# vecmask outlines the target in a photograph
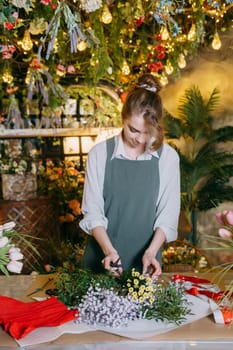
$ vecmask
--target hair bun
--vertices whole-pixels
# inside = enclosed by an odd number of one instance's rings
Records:
[[[138,80],[136,86],[142,88],[143,88],[147,90],[152,92],[157,93],[161,90],[162,87],[158,79],[151,74],[147,73],[149,74],[144,74],[138,78]]]

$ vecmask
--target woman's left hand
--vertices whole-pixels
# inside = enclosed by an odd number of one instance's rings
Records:
[[[157,259],[155,259],[154,255],[150,254],[149,252],[145,252],[142,259],[143,267],[143,272],[142,270],[143,275],[149,274],[151,278],[159,275],[162,273],[161,266]]]

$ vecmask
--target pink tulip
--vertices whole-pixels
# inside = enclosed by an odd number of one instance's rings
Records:
[[[229,210],[225,215],[226,220],[228,224],[233,226],[233,210]]]
[[[222,211],[224,212],[219,212],[216,214],[216,218],[219,224],[221,225],[225,225],[225,222],[223,221],[224,217],[224,213],[227,211]]]
[[[218,231],[220,237],[227,240],[231,239],[233,235],[232,234],[228,229],[224,228],[220,228]]]
[[[10,261],[7,265],[7,266],[8,271],[15,273],[21,273],[23,265],[23,263],[19,261]]]

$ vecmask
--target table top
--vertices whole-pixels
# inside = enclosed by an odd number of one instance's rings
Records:
[[[57,350],[112,350],[119,349],[119,342],[121,350],[153,350],[161,349],[166,350],[171,350],[179,348],[185,350],[194,349],[192,348],[207,350],[217,350],[221,349],[225,350],[232,349],[233,341],[233,326],[222,325],[215,323],[212,315],[188,324],[184,325],[166,333],[139,341],[134,341],[124,337],[101,331],[96,331],[88,333],[76,334],[64,334],[57,339],[49,343],[33,346],[33,350],[42,350],[46,349]],[[37,276],[21,275],[15,276],[0,276],[0,295],[5,295],[25,301],[33,301],[27,295],[34,291],[38,286],[42,286],[51,275],[39,275]],[[0,329],[0,350],[10,350],[17,349],[18,346],[14,339]],[[224,281],[225,286],[232,280],[233,273],[225,276]],[[206,278],[213,281],[214,275],[208,274],[199,274],[198,277]],[[35,296],[44,296],[43,292],[38,292]]]

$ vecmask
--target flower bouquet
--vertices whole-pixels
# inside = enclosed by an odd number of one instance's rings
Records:
[[[31,143],[25,144],[23,147],[21,140],[5,140],[1,142],[0,149],[0,170],[2,174],[13,174],[24,175],[27,173],[36,174],[37,172],[38,155],[38,151],[29,144]]]
[[[58,206],[60,218],[60,222],[68,221],[73,222],[75,218],[81,214],[80,203],[82,195],[84,178],[82,173],[78,171],[78,167],[75,161],[60,161],[60,160],[56,162],[49,159],[47,159],[45,163],[40,162],[38,174],[38,190],[39,194],[45,195],[53,199],[56,206]]]
[[[216,266],[216,270],[217,269],[221,271],[217,274],[221,276],[226,273],[232,270],[233,270],[233,210],[225,210],[216,214],[216,218],[219,224],[220,224],[220,228],[218,230],[218,236],[214,237],[211,237],[211,241],[215,243],[216,245],[217,246],[212,249],[218,250],[222,250],[229,251],[230,254],[228,258],[230,259],[229,261],[225,262],[220,265]],[[229,291],[232,295],[233,291],[233,281],[231,281]]]
[[[216,245],[212,248],[206,248],[209,249],[223,251],[229,251],[230,255],[229,257],[229,261],[220,264],[220,265],[215,266],[210,270],[216,272],[215,280],[220,283],[224,276],[229,272],[233,271],[233,210],[225,210],[216,214],[216,218],[221,227],[218,230],[218,236],[214,237],[209,235],[208,234],[207,239],[212,243]],[[219,308],[222,314],[221,319],[223,319],[225,323],[232,323],[233,321],[233,283],[232,278],[227,286],[227,289],[219,300]]]
[[[17,273],[21,273],[23,266],[23,264],[21,260],[23,259],[23,255],[20,250],[20,248],[17,248],[13,242],[15,238],[21,236],[14,230],[15,224],[14,222],[10,222],[4,224],[0,226],[0,271],[4,274],[9,276],[9,272]]]
[[[55,292],[58,298],[69,307],[76,307],[79,311],[79,315],[78,322],[83,322],[89,325],[98,325],[106,327],[120,327],[128,324],[128,322],[140,319],[167,321],[178,325],[182,323],[190,312],[190,304],[187,298],[184,286],[179,281],[158,281],[147,276],[142,275],[133,269],[129,271],[125,271],[119,278],[113,278],[109,273],[97,275],[85,270],[66,264],[63,268],[57,275],[55,283],[56,287]]]

